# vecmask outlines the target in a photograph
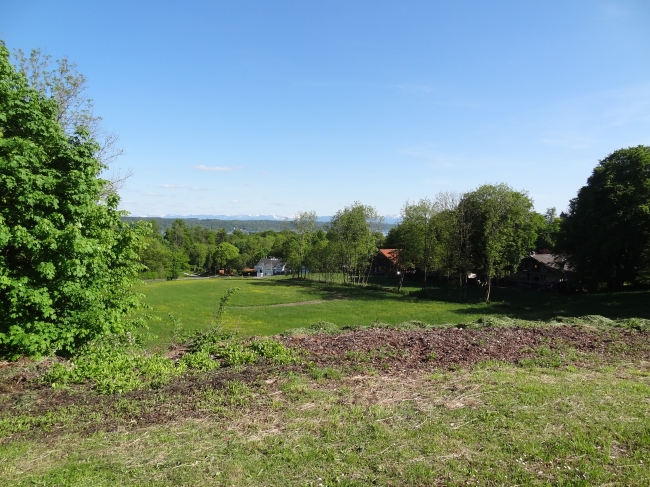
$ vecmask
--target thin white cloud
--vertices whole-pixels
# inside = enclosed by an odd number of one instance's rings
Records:
[[[215,171],[219,172],[228,171],[232,171],[237,169],[241,169],[244,167],[242,166],[213,166],[197,165],[199,166],[194,166],[194,168],[203,171]]]

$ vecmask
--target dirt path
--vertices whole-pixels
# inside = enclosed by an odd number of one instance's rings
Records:
[[[295,302],[285,303],[264,305],[250,306],[230,306],[227,308],[238,309],[249,309],[262,308],[283,307],[287,307],[320,304],[328,302],[348,299],[345,297],[335,297],[333,298]]]

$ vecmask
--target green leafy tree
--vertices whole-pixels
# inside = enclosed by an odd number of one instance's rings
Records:
[[[166,271],[170,264],[172,251],[163,243],[161,238],[153,235],[145,239],[146,246],[140,251],[140,260],[144,267],[141,277],[146,278],[162,278],[167,275]]]
[[[430,272],[437,267],[436,257],[438,228],[436,216],[439,211],[435,202],[425,198],[414,204],[406,203],[402,210],[402,219],[401,228],[402,244],[400,253],[402,262],[412,262],[423,271],[423,289],[426,288],[427,279]]]
[[[183,250],[178,248],[170,250],[169,259],[166,268],[166,276],[167,280],[171,280],[178,279],[185,272],[190,271],[189,257]]]
[[[221,244],[217,245],[214,251],[212,258],[213,265],[215,266],[215,275],[217,269],[227,266],[229,262],[233,261],[240,255],[239,249],[235,246],[227,242],[222,242]]]
[[[354,284],[363,284],[367,283],[368,274],[372,260],[377,252],[377,240],[375,232],[381,229],[382,220],[374,207],[363,205],[356,201],[353,205],[337,212],[331,220],[327,234],[331,250],[336,259],[339,269],[343,271],[344,281]]]
[[[307,212],[298,212],[292,221],[292,225],[297,236],[295,252],[296,256],[295,261],[295,266],[297,269],[300,276],[312,242],[312,237],[316,227],[316,222],[317,216],[315,211],[309,211]]]
[[[55,118],[68,136],[73,136],[80,127],[89,131],[91,138],[97,141],[94,155],[103,165],[107,166],[124,153],[122,149],[118,147],[119,138],[117,134],[107,131],[102,125],[102,118],[94,114],[94,100],[88,96],[88,87],[87,78],[77,70],[77,65],[65,56],[53,62],[52,57],[37,47],[27,55],[21,49],[17,49],[14,54],[14,58],[19,71],[26,77],[30,85],[58,103]],[[115,192],[122,187],[126,180],[133,174],[131,170],[123,171],[113,169],[99,197],[105,198],[110,192]]]
[[[125,319],[125,314],[139,305],[138,295],[131,290],[142,267],[137,257],[150,226],[145,224],[128,225],[119,219],[124,213],[117,210],[119,199],[113,192],[101,203],[98,201],[108,182],[98,178],[104,167],[95,156],[99,145],[81,128],[70,136],[66,135],[57,121],[59,110],[57,102],[30,86],[26,78],[10,64],[8,50],[0,44],[0,346],[2,353],[14,356],[46,354],[56,350],[70,352],[94,337],[109,333],[122,333],[133,328],[137,323]]]
[[[504,184],[484,185],[465,195],[460,205],[461,211],[465,212],[467,221],[471,221],[470,239],[472,252],[472,265],[476,272],[485,278],[487,285],[485,301],[489,303],[492,279],[508,270],[513,270],[523,257],[532,250],[537,236],[532,219],[532,201],[525,193],[516,191]]]
[[[647,273],[647,257],[650,253],[650,146],[639,146],[615,151],[600,162],[594,169],[585,186],[580,189],[576,198],[571,200],[568,211],[562,222],[559,247],[567,256],[581,282],[588,287],[596,288],[603,284],[610,288],[619,288],[627,282],[637,282],[640,276]]]
[[[553,207],[546,210],[546,211],[543,215],[535,213],[533,217],[534,222],[538,236],[535,245],[536,250],[541,252],[546,251],[555,252],[557,245],[557,240],[560,230],[561,220],[557,213],[556,208]]]

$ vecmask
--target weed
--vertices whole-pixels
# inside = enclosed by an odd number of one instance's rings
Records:
[[[324,379],[329,379],[338,380],[342,378],[342,373],[338,370],[332,367],[323,367],[325,368],[312,367],[309,372],[311,377],[315,380]]]
[[[195,352],[191,352],[183,355],[181,362],[189,368],[205,371],[208,370],[212,370],[220,367],[220,363],[212,358],[212,357],[207,350],[200,350]]]
[[[255,352],[240,344],[236,344],[220,347],[219,346],[211,347],[211,350],[215,357],[222,360],[225,365],[233,365],[250,364],[254,363],[257,356]]]
[[[345,359],[355,362],[359,363],[364,362],[370,362],[370,356],[367,352],[360,350],[361,351],[353,350],[348,350],[345,354]]]
[[[251,343],[246,347],[257,355],[266,359],[275,364],[286,364],[298,362],[298,354],[295,350],[289,349],[279,342],[272,339],[258,339],[251,342]]]
[[[72,360],[65,362],[55,362],[41,378],[43,382],[51,384],[55,388],[64,387],[69,384],[90,382],[99,393],[104,394],[118,393],[138,389],[145,389],[159,386],[167,382],[173,377],[183,372],[185,365],[181,363],[177,365],[158,354],[150,354],[141,349],[131,340],[127,337],[112,335],[108,335],[97,339],[84,346]]]

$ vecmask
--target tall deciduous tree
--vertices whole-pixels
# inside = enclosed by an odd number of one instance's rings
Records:
[[[343,271],[344,281],[354,284],[366,284],[371,263],[377,251],[377,243],[376,232],[381,231],[382,219],[374,207],[355,202],[354,204],[339,211],[334,215],[330,223],[327,235],[333,253],[338,263],[339,269]]]
[[[235,246],[227,242],[223,242],[216,246],[212,257],[212,261],[215,265],[215,269],[227,266],[227,264],[237,258],[239,254],[239,249]]]
[[[292,225],[297,235],[295,252],[297,257],[297,266],[299,275],[301,275],[304,267],[306,257],[310,249],[313,235],[315,230],[317,216],[315,211],[309,211],[307,212],[298,212],[292,221]]]
[[[436,267],[437,226],[435,217],[439,211],[435,202],[425,198],[414,204],[406,203],[402,210],[402,219],[401,228],[402,236],[401,259],[412,262],[423,271],[423,290],[426,286],[428,274]]]
[[[509,268],[513,269],[527,253],[534,249],[536,234],[532,219],[532,201],[525,193],[516,191],[504,184],[484,185],[465,195],[459,206],[466,215],[465,219],[471,222],[470,238],[472,251],[472,263],[475,270],[486,279],[487,285],[485,301],[489,302],[492,278],[502,273]]]
[[[141,268],[137,254],[150,227],[146,224],[130,226],[119,219],[124,213],[117,210],[119,197],[112,193],[100,204],[98,200],[107,183],[98,177],[104,167],[95,156],[99,147],[86,130],[78,130],[70,136],[66,135],[57,120],[59,109],[56,101],[30,86],[26,78],[10,64],[8,50],[0,43],[0,347],[3,353],[36,355],[58,350],[71,351],[80,344],[101,334],[122,332],[133,326],[123,316],[138,305],[138,297],[131,289]]]
[[[94,114],[94,100],[88,96],[88,87],[87,78],[77,70],[77,65],[65,56],[53,62],[51,57],[39,48],[35,48],[27,55],[20,49],[15,50],[14,57],[18,68],[27,78],[30,85],[58,103],[55,118],[68,136],[73,136],[78,128],[83,127],[89,131],[91,138],[98,142],[93,155],[106,167],[124,152],[118,145],[119,138],[116,133],[107,131],[102,124],[102,118]],[[117,191],[132,174],[131,170],[124,171],[114,170],[106,180],[110,183],[105,185],[100,196],[105,198],[108,193]]]
[[[566,253],[579,278],[586,286],[595,288],[604,283],[609,288],[619,288],[626,282],[634,282],[646,271],[644,255],[650,254],[650,147],[641,145],[616,151],[600,161],[593,171],[585,186],[580,189],[576,198],[571,200],[568,212],[561,224],[560,249]]]

